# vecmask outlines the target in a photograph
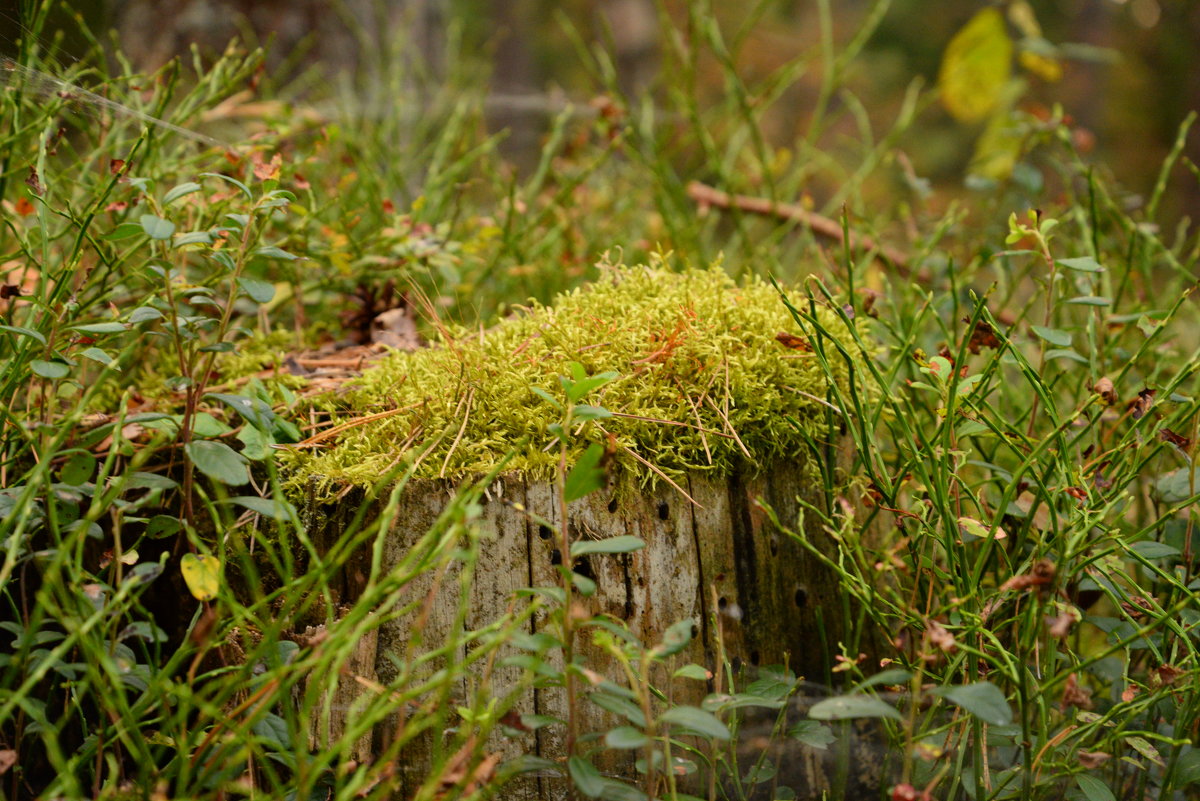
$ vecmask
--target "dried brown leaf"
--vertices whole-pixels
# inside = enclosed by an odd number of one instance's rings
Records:
[[[812,347],[806,339],[786,332],[781,332],[776,335],[775,339],[789,349],[810,352],[812,351]]]
[[[1084,710],[1090,710],[1092,706],[1091,696],[1093,691],[1089,688],[1083,687],[1078,683],[1077,674],[1071,673],[1067,678],[1060,704],[1062,710],[1065,711],[1071,707],[1075,707]]]
[[[1164,427],[1158,431],[1158,438],[1163,441],[1176,446],[1182,450],[1186,451],[1190,449],[1191,443],[1190,439]]]
[[[999,348],[1002,344],[990,323],[984,320],[979,320],[972,331],[968,344],[968,349],[974,354],[978,354],[983,347],[994,349]],[[963,322],[969,322],[969,318],[965,318]]]
[[[1108,377],[1100,377],[1093,386],[1092,390],[1109,406],[1115,405],[1118,401],[1113,382]]]
[[[1137,397],[1130,401],[1128,407],[1134,420],[1140,419],[1148,413],[1153,404],[1153,400],[1157,391],[1149,388],[1145,388],[1138,393]]]

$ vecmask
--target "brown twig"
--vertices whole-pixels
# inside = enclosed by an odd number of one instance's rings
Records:
[[[688,196],[702,207],[733,208],[750,213],[776,217],[801,223],[815,234],[829,239],[840,244],[844,242],[843,227],[838,221],[810,211],[797,204],[776,202],[769,199],[743,195],[732,195],[697,181],[691,181],[686,189]],[[909,256],[896,249],[880,243],[870,236],[849,232],[849,243],[852,249],[862,251],[874,251],[878,258],[891,264],[904,277],[910,276]]]

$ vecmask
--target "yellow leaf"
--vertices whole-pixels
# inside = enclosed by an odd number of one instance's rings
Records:
[[[973,174],[999,181],[1006,180],[1011,174],[1020,157],[1023,138],[1016,124],[1009,114],[998,114],[991,119],[976,143],[969,170]]]
[[[1024,50],[1018,54],[1018,60],[1021,66],[1029,72],[1048,82],[1056,82],[1062,78],[1063,68],[1059,61],[1048,56],[1028,50]]]
[[[218,593],[220,565],[216,557],[209,555],[186,554],[181,558],[180,569],[188,589],[197,600],[208,601],[214,598]]]
[[[942,103],[950,114],[962,122],[976,122],[986,117],[1001,101],[1004,88],[1010,77],[1012,68],[1013,44],[1006,30],[1004,19],[997,9],[989,7],[980,11],[952,38],[943,55],[938,81]]]

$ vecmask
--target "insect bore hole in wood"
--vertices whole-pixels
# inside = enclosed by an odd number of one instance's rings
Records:
[[[550,539],[552,534],[551,530],[548,526],[544,525],[538,525],[538,535],[540,539],[545,540]]]
[[[607,503],[607,508],[610,513],[615,513],[618,508],[618,501],[614,498]]]
[[[658,516],[661,520],[666,521],[669,519],[670,513],[670,509],[669,504],[665,501],[663,501],[658,504],[657,511]]]
[[[797,588],[794,594],[794,603],[799,608],[803,608],[807,602],[807,592],[803,587]]]

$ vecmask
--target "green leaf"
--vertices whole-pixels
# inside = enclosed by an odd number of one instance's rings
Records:
[[[608,747],[616,749],[636,749],[644,746],[651,741],[643,732],[630,726],[620,726],[608,731],[605,735],[605,743]]]
[[[201,177],[210,177],[225,181],[237,187],[245,194],[247,198],[252,200],[253,196],[250,190],[245,184],[238,180],[226,175],[218,173],[201,173]]]
[[[828,746],[836,740],[831,728],[815,720],[800,720],[788,730],[787,735],[806,746],[821,750],[826,750]]]
[[[157,515],[148,522],[144,536],[153,539],[163,538],[175,535],[181,528],[181,523],[177,518],[166,515]]]
[[[1080,258],[1058,259],[1055,260],[1056,265],[1079,272],[1098,273],[1103,272],[1104,268],[1092,257],[1078,257]]]
[[[572,420],[576,422],[586,422],[594,420],[610,418],[613,414],[608,410],[600,407],[583,404],[578,404],[573,407],[572,414]]]
[[[253,727],[254,733],[277,751],[290,750],[290,739],[286,720],[273,713],[267,713],[263,718],[255,723]]]
[[[1064,358],[1083,364],[1088,364],[1088,360],[1072,348],[1054,348],[1046,351],[1045,358],[1049,360]]]
[[[173,247],[179,247],[192,244],[212,244],[213,237],[210,231],[193,231],[180,234],[173,239]]]
[[[605,692],[596,691],[589,694],[588,699],[593,703],[605,710],[626,719],[636,727],[645,729],[646,719],[641,708],[627,699],[618,697]]]
[[[175,200],[188,194],[198,191],[202,188],[200,184],[193,182],[185,182],[174,187],[166,193],[163,199],[163,205],[169,204]]]
[[[731,736],[730,729],[712,713],[690,706],[676,706],[664,712],[660,717],[660,722],[668,724],[711,739],[728,740]]]
[[[286,520],[296,515],[296,511],[290,502],[255,496],[238,496],[225,499],[223,503],[236,504],[266,517],[281,521]]]
[[[593,391],[616,379],[620,375],[612,371],[601,373],[594,376],[587,376],[582,365],[577,362],[571,362],[570,367],[573,378],[559,377],[570,403],[574,404]]]
[[[651,650],[650,657],[659,659],[679,653],[691,642],[696,622],[688,618],[672,625],[664,633],[662,642]]]
[[[107,366],[113,366],[116,370],[112,356],[100,348],[90,347],[81,352],[80,356]]]
[[[241,452],[244,456],[252,461],[263,461],[273,454],[272,447],[273,443],[271,435],[252,425],[245,425],[238,433],[237,438],[243,445]]]
[[[775,700],[783,700],[794,690],[797,684],[797,676],[789,669],[782,666],[762,666],[758,672],[758,678],[745,687],[742,694]]]
[[[1125,742],[1142,756],[1161,767],[1165,767],[1165,764],[1158,750],[1147,740],[1140,736],[1131,736],[1125,738]]]
[[[867,695],[844,695],[828,698],[819,702],[812,707],[809,713],[810,718],[817,720],[837,720],[855,718],[874,718],[885,717],[903,721],[902,715],[896,708],[876,697]]]
[[[207,393],[204,398],[215,398],[237,413],[250,424],[264,431],[270,431],[275,419],[275,415],[269,404],[255,397],[222,393]]]
[[[605,469],[600,464],[604,454],[604,447],[597,443],[592,443],[580,457],[567,476],[564,483],[565,501],[570,502],[583,497],[603,487],[606,479]]]
[[[169,477],[147,472],[135,471],[125,485],[126,489],[139,489],[166,490],[178,488],[179,484]]]
[[[1100,307],[1112,305],[1112,301],[1110,298],[1098,296],[1076,296],[1065,301],[1070,304],[1096,306]]]
[[[106,241],[118,241],[142,234],[144,230],[142,226],[131,222],[123,222],[115,227],[114,229],[100,238]]]
[[[631,535],[622,535],[598,540],[577,540],[571,544],[571,557],[576,558],[588,554],[615,554],[632,552],[645,547],[645,543],[641,538]]]
[[[1106,783],[1090,775],[1081,773],[1076,775],[1076,782],[1082,792],[1088,801],[1116,801],[1116,797]]]
[[[59,361],[32,360],[29,364],[31,370],[34,374],[43,378],[54,380],[64,378],[68,376],[70,372],[69,365]]]
[[[59,472],[62,483],[74,486],[79,486],[88,482],[94,474],[96,466],[95,459],[90,453],[82,452],[76,452],[68,459]]]
[[[37,331],[22,327],[6,325],[0,325],[0,330],[3,330],[33,339],[42,345],[46,345],[46,340],[43,334]]]
[[[989,724],[1001,726],[1010,724],[1012,720],[1012,713],[1002,691],[988,680],[966,685],[936,688],[932,690],[933,694],[940,696]]]
[[[1007,32],[1003,17],[997,9],[989,7],[980,11],[951,39],[944,52],[938,78],[938,87],[942,103],[950,114],[960,121],[969,123],[981,121],[999,105],[1012,71],[1013,44]]]
[[[238,277],[238,283],[241,288],[250,299],[259,304],[265,304],[270,302],[275,296],[275,287],[271,282],[245,277]]]
[[[120,322],[107,322],[72,326],[69,329],[71,330],[86,334],[100,334],[98,335],[117,333],[122,333],[129,329],[129,324]]]
[[[545,400],[556,408],[562,408],[562,404],[546,391],[538,387],[530,387],[530,390],[541,398]]]
[[[1033,325],[1031,328],[1036,335],[1043,340],[1053,345],[1064,348],[1070,347],[1072,342],[1072,336],[1067,332],[1062,330]]]
[[[589,597],[594,596],[598,588],[595,581],[577,572],[571,572],[571,579],[573,584],[584,597]]]
[[[868,678],[856,686],[855,690],[861,690],[870,687],[882,685],[902,685],[907,683],[911,679],[913,674],[908,670],[901,668],[895,668],[883,671]]]
[[[226,485],[238,486],[248,483],[250,477],[247,467],[248,460],[228,446],[223,443],[207,440],[201,440],[188,443],[185,449],[188,456],[197,469],[210,478]]]
[[[274,246],[265,246],[256,249],[252,255],[268,258],[275,258],[290,261],[299,259],[300,257]]]
[[[132,311],[129,316],[128,321],[131,325],[158,319],[162,319],[164,315],[156,308],[149,306],[142,306]]]
[[[1132,543],[1128,546],[1129,550],[1137,554],[1147,560],[1154,560],[1172,558],[1180,556],[1181,552],[1179,548],[1162,543],[1151,541],[1140,541]]]
[[[685,678],[706,681],[713,677],[710,670],[700,665],[694,663],[685,665],[677,669],[672,675],[675,678]]]
[[[175,231],[175,224],[167,220],[152,214],[143,214],[140,218],[140,225],[147,235],[156,240],[169,240]]]
[[[598,797],[604,789],[604,779],[596,768],[591,763],[579,756],[571,756],[568,761],[568,770],[573,783],[580,792],[589,797]]]

